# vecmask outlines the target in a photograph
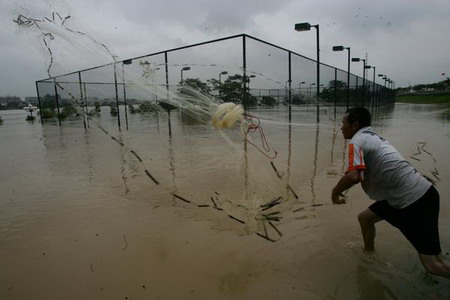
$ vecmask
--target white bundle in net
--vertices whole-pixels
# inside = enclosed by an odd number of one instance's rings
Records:
[[[229,102],[218,105],[216,111],[212,118],[212,124],[214,128],[218,129],[225,128],[229,128],[234,125],[238,121],[242,121],[243,119],[244,109],[242,105]]]

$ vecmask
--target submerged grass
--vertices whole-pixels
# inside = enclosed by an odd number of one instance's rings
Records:
[[[428,94],[410,95],[406,95],[396,96],[395,102],[402,103],[425,104],[444,104],[450,107],[450,93],[443,93],[441,94]]]
[[[445,110],[441,114],[441,118],[446,120],[450,120],[450,93],[441,93],[439,94],[430,94],[408,95],[396,96],[395,103],[400,103],[423,104],[438,104],[442,105]]]

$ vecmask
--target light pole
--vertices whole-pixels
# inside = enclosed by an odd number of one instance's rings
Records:
[[[347,78],[347,87],[346,108],[349,109],[350,88],[350,65],[351,58],[350,51],[350,47],[338,46],[333,46],[332,50],[335,51],[343,51],[344,49],[348,50],[348,59]]]
[[[319,24],[313,25],[309,23],[299,23],[295,24],[295,30],[300,32],[303,31],[309,31],[312,27],[316,28],[316,38],[317,50],[316,48],[317,54],[317,72],[316,70],[317,75],[317,79],[316,83],[317,89],[316,101],[317,111],[317,122],[319,122],[319,101],[318,96],[320,92],[320,56],[319,35]]]
[[[316,85],[316,83],[311,83],[309,87],[308,97],[309,96],[311,95],[311,89],[313,88],[310,88],[314,85]]]
[[[365,71],[367,67],[366,66],[366,59],[354,58],[352,58],[351,61],[354,62],[358,62],[363,61],[363,77],[362,94],[362,99],[363,105],[362,105],[364,108],[364,104],[365,88]],[[370,69],[370,66],[369,67]]]
[[[373,83],[372,96],[372,109],[374,108],[375,94],[375,83],[376,75],[375,77],[376,73],[376,67],[374,66],[372,66],[373,70],[373,80],[372,85]]]
[[[253,75],[250,75],[248,79],[248,90],[250,95],[251,95],[250,90],[250,78],[254,78],[257,76]]]
[[[285,94],[284,98],[287,99],[288,95],[288,87],[289,81],[288,79],[285,83]]]
[[[183,85],[183,71],[187,71],[191,70],[191,67],[187,66],[185,68],[184,66],[181,70],[181,85]]]
[[[221,97],[221,87],[222,83],[221,80],[221,76],[224,75],[228,74],[228,72],[226,71],[221,71],[223,72],[219,73],[219,97]]]
[[[366,86],[367,92],[366,90],[365,96],[367,96],[367,107],[371,106],[370,105],[370,100],[371,102],[370,95],[370,84],[371,86],[370,80],[371,79],[367,78],[367,88]],[[373,68],[372,67],[371,65],[365,65],[365,66],[364,70],[369,69]]]
[[[381,98],[384,99],[385,92],[384,88],[380,90],[382,91],[381,94]],[[378,77],[383,77],[380,79],[384,80],[385,79],[385,75],[383,74],[378,74]]]
[[[226,71],[222,71],[219,75],[219,87],[221,84],[221,76],[224,75],[228,74],[228,72]]]
[[[299,82],[299,96],[300,98],[301,90],[301,85],[306,83],[303,81],[301,82]]]

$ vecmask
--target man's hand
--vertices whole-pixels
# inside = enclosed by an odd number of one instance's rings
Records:
[[[346,203],[345,196],[341,193],[332,193],[332,194],[331,198],[333,203],[336,204],[344,204]]]
[[[353,170],[348,172],[339,180],[339,181],[333,189],[331,199],[332,197],[332,202],[335,204],[342,204],[346,203],[345,198],[345,197],[342,193],[361,181],[361,173],[360,175],[361,170]]]

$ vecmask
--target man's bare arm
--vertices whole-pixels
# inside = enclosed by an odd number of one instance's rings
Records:
[[[361,173],[360,175],[361,170],[352,170],[344,175],[338,182],[332,191],[332,202],[336,204],[341,204],[345,203],[345,199],[339,197],[343,197],[342,193],[346,190],[350,188],[361,181]]]

